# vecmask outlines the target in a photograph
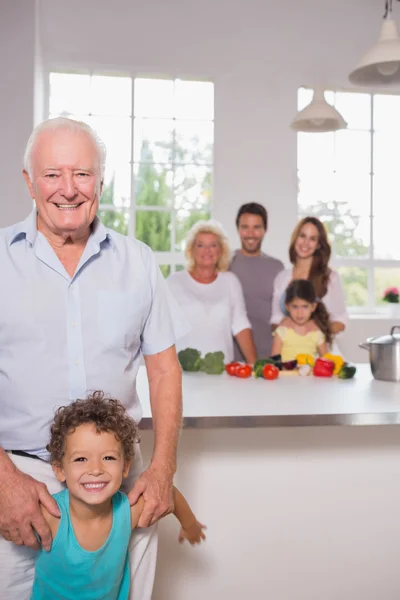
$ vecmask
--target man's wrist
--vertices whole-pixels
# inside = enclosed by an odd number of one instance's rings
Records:
[[[150,470],[156,473],[158,473],[172,479],[176,471],[176,462],[171,460],[158,460],[154,458],[153,459],[150,464],[149,469]]]
[[[18,470],[16,466],[15,466],[13,462],[3,448],[0,447],[0,478],[4,475],[10,476],[8,475],[15,474]]]

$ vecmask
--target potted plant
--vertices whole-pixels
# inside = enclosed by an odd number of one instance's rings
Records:
[[[390,305],[391,311],[392,316],[400,317],[400,295],[398,287],[390,287],[385,290],[382,297],[382,300]]]

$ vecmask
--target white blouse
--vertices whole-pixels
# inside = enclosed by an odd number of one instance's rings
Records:
[[[225,362],[231,362],[234,357],[234,350],[233,337],[245,329],[250,329],[251,325],[247,317],[242,287],[240,282],[236,275],[230,272],[220,272],[214,282],[207,284],[196,281],[186,270],[172,274],[167,280],[168,286],[184,314],[191,327],[190,332],[178,338],[176,342],[177,351],[190,347],[199,350],[203,356],[208,352],[223,351],[225,358]]]
[[[321,299],[325,306],[330,316],[331,322],[339,322],[346,325],[348,321],[348,317],[346,308],[344,291],[341,282],[340,276],[336,271],[332,270],[331,272],[326,295]],[[285,316],[282,311],[281,304],[282,297],[286,289],[293,278],[293,269],[292,267],[279,272],[274,281],[274,289],[273,294],[271,323],[277,325],[280,323]]]

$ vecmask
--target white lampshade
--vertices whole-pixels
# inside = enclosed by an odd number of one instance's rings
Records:
[[[309,105],[298,113],[290,125],[293,130],[300,132],[330,132],[347,128],[347,123],[336,109],[326,101],[323,90],[318,88],[314,92],[313,98]]]
[[[375,84],[380,86],[400,84],[400,39],[398,30],[395,22],[391,18],[386,18],[383,22],[380,36],[376,44],[365,54],[356,68],[349,74],[349,79],[353,84],[360,85],[373,85]]]

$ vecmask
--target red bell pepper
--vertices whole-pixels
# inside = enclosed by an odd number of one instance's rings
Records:
[[[317,358],[313,370],[313,374],[318,377],[332,377],[335,366],[334,362],[330,360],[322,358]]]

